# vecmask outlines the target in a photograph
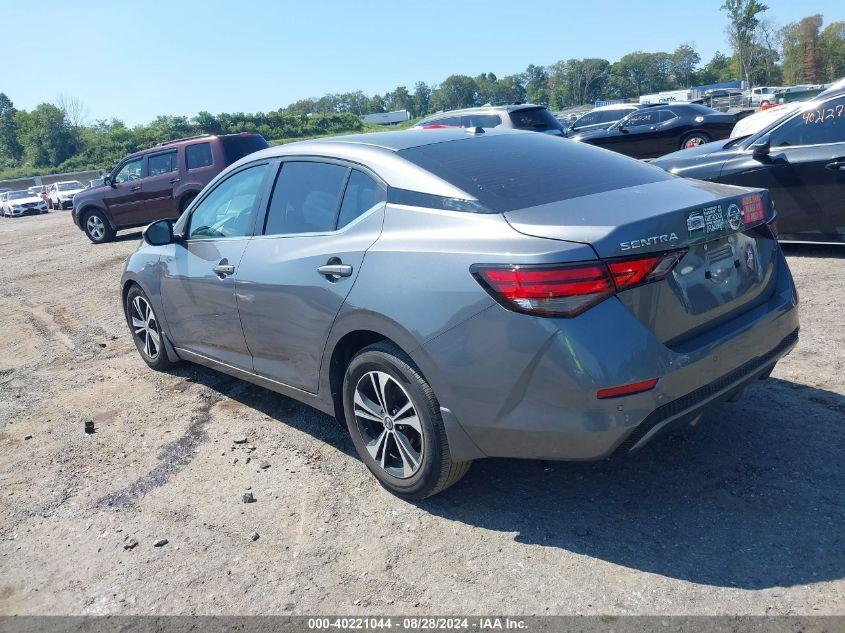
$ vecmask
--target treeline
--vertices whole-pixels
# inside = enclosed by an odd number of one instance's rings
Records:
[[[752,85],[784,85],[827,82],[845,76],[845,20],[824,26],[821,14],[778,28],[764,18],[768,7],[757,0],[725,0],[722,10],[727,14],[730,56],[718,52],[704,64],[692,44],[682,44],[671,52],[631,52],[615,62],[600,58],[561,60],[547,66],[529,65],[524,72],[500,77],[491,72],[473,76],[453,74],[436,86],[418,82],[410,89],[403,85],[382,95],[369,96],[359,91],[300,100],[276,111],[256,114],[201,112],[194,117],[160,116],[148,124],[130,128],[117,119],[88,123],[83,103],[61,96],[56,104],[43,103],[30,112],[16,109],[7,95],[0,93],[0,177],[5,178],[41,173],[110,167],[126,154],[166,140],[203,133],[258,132],[269,140],[303,138],[373,128],[363,123],[360,114],[406,109],[414,118],[438,111],[490,103],[533,102],[558,110],[603,99],[617,99],[677,88],[741,79]]]

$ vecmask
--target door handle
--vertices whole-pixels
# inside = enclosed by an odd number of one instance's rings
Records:
[[[352,265],[343,264],[337,263],[339,264],[328,264],[320,266],[316,270],[318,273],[327,277],[338,279],[342,277],[348,277],[352,275],[353,269]]]
[[[141,189],[141,186],[139,185],[135,185],[130,188],[130,191],[135,192],[133,191],[137,191]]]
[[[833,161],[825,165],[825,168],[831,171],[845,171],[845,158],[841,158]]]
[[[180,182],[181,178],[176,177],[178,178],[173,178],[169,180],[170,185],[171,184],[174,184]]]
[[[213,271],[219,278],[223,279],[227,276],[234,274],[236,268],[232,265],[226,264],[221,263],[213,267]]]

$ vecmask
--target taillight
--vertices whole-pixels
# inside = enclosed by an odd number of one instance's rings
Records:
[[[471,271],[476,280],[503,306],[514,311],[543,316],[574,317],[619,291],[663,279],[680,259],[686,251],[673,251],[626,259],[614,259],[585,263],[545,265],[473,265]]]

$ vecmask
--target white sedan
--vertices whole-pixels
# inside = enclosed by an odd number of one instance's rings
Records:
[[[73,208],[73,196],[81,191],[85,188],[80,181],[73,181],[63,181],[51,184],[48,193],[48,201],[50,208],[55,209]]]
[[[19,191],[10,191],[2,195],[2,215],[5,217],[17,217],[29,214],[36,214],[47,213],[47,206],[45,202],[39,195],[31,193],[25,190]]]

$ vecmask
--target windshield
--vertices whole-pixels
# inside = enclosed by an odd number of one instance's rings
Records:
[[[30,193],[26,191],[13,191],[8,193],[9,199],[19,199],[31,197]]]
[[[510,117],[515,129],[535,130],[561,130],[561,123],[545,108],[532,108],[510,111]]]
[[[71,181],[73,182],[58,183],[58,191],[66,191],[78,189],[82,189],[83,188],[82,184],[77,181]]]
[[[513,134],[485,136],[430,144],[398,151],[400,156],[461,189],[479,202],[487,212],[504,212],[668,179],[672,177],[667,172],[595,147],[559,139],[545,134]]]

